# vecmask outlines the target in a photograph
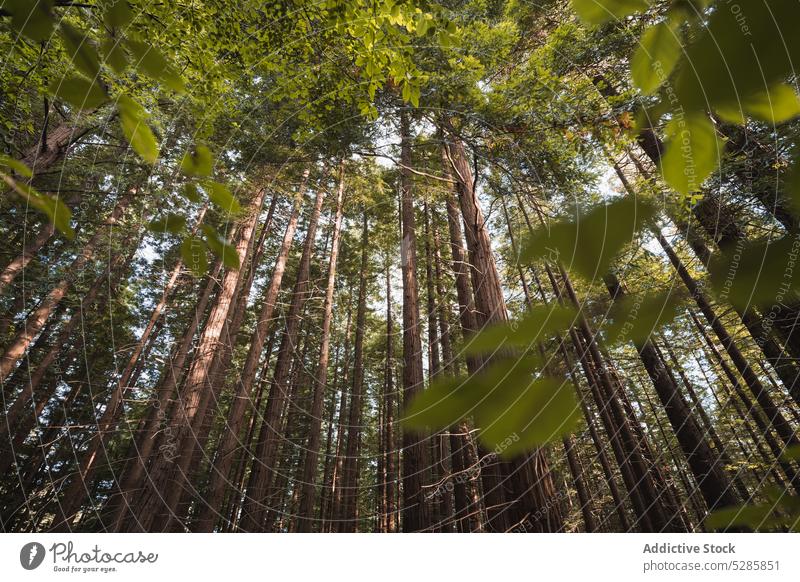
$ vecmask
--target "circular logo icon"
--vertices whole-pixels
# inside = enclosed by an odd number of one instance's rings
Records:
[[[20,562],[23,568],[27,570],[33,570],[40,566],[45,557],[45,549],[43,545],[37,542],[30,542],[23,546],[20,552]]]

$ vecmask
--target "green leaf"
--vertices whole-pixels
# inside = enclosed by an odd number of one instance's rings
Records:
[[[186,221],[185,217],[174,213],[171,213],[163,218],[154,220],[148,223],[147,227],[150,231],[161,234],[167,233],[178,234],[185,229]]]
[[[415,32],[418,37],[423,37],[427,32],[430,25],[427,14],[422,13],[417,16],[416,23]]]
[[[616,301],[609,314],[610,323],[607,328],[606,333],[610,343],[615,344],[621,344],[631,340],[638,345],[650,339],[653,334],[662,326],[674,319],[681,299],[675,292],[667,291],[654,293],[627,295],[622,299]]]
[[[702,111],[720,104],[736,103],[741,96],[754,95],[795,74],[796,64],[800,56],[800,35],[796,35],[797,3],[793,0],[770,0],[767,5],[761,2],[746,2],[738,4],[735,10],[731,8],[714,10],[698,39],[689,45],[677,68],[679,72],[674,79],[675,95],[685,111]]]
[[[126,0],[106,0],[105,5],[107,6],[104,15],[104,21],[107,26],[111,28],[121,28],[130,23],[134,19],[134,14]]]
[[[74,231],[70,224],[72,215],[70,210],[59,198],[55,198],[41,194],[28,184],[21,183],[5,173],[0,172],[0,178],[31,206],[46,215],[52,224],[69,239],[74,238]]]
[[[590,279],[605,274],[614,258],[626,244],[634,240],[642,225],[653,216],[655,211],[652,206],[633,197],[625,197],[606,205],[602,205],[591,210],[587,213],[580,213],[576,221],[564,221],[553,224],[534,233],[523,247],[521,259],[526,262],[541,258],[562,261],[565,266]]]
[[[31,169],[27,165],[20,161],[15,160],[5,155],[0,155],[0,167],[3,167],[11,169],[19,175],[27,178],[31,178],[33,174]]]
[[[502,458],[510,459],[533,448],[556,440],[574,431],[581,414],[574,387],[570,383],[552,378],[542,378],[534,381],[524,377],[512,376],[509,379],[514,389],[503,389],[486,400],[485,405],[478,408],[475,415],[476,426],[480,429],[479,438],[487,447],[491,448]],[[520,381],[518,385],[513,384],[514,380]]]
[[[763,491],[768,501],[758,504],[747,504],[736,507],[724,508],[713,512],[706,518],[705,523],[706,528],[711,531],[718,530],[747,528],[757,532],[762,531],[784,531],[795,532],[800,530],[800,497],[795,496],[780,488],[772,486]]]
[[[206,177],[212,175],[213,159],[209,148],[203,145],[199,145],[191,152],[187,152],[183,157],[180,164],[180,168],[183,173],[190,175]]]
[[[189,268],[194,275],[198,277],[204,275],[207,271],[208,266],[207,249],[201,240],[193,236],[189,236],[183,240],[180,248],[181,256],[185,265]]]
[[[483,443],[503,457],[512,457],[528,449],[549,442],[573,431],[580,414],[574,388],[568,384],[552,378],[535,378],[535,370],[543,364],[538,356],[518,359],[506,359],[493,364],[482,372],[468,377],[440,379],[432,382],[429,388],[413,398],[406,410],[402,422],[408,427],[420,431],[444,429],[468,417],[473,418]]]
[[[658,88],[669,76],[681,56],[681,45],[677,26],[670,21],[665,21],[648,28],[642,36],[638,47],[631,60],[631,72],[634,83],[646,94],[650,94]]]
[[[120,96],[118,102],[121,124],[124,133],[134,150],[147,162],[155,164],[158,158],[158,144],[152,131],[146,123],[146,113],[140,105],[126,96]]]
[[[800,445],[793,445],[785,448],[781,456],[788,461],[796,461],[800,460]]]
[[[738,507],[725,508],[713,512],[705,519],[705,526],[708,531],[722,531],[732,529],[738,530],[744,527],[756,531],[770,529],[768,526],[774,524],[773,508],[769,505],[765,504],[757,505],[745,505]]]
[[[481,395],[478,389],[476,378],[458,377],[442,377],[432,382],[427,389],[415,396],[406,408],[402,421],[407,427],[421,431],[429,429],[442,429],[454,425],[462,419],[471,416],[475,408],[479,404]]]
[[[102,86],[97,81],[93,82],[83,77],[75,76],[65,79],[59,79],[53,82],[50,89],[51,93],[67,102],[74,107],[81,109],[93,109],[99,106],[108,100],[108,96]]]
[[[580,17],[585,21],[591,24],[600,24],[613,19],[618,19],[640,11],[646,10],[648,7],[646,0],[572,0],[573,7]]]
[[[194,183],[186,183],[182,189],[183,195],[189,200],[196,203],[201,201],[202,199],[197,187]]]
[[[212,181],[206,181],[204,187],[210,200],[223,211],[234,215],[239,213],[241,209],[238,201],[226,186],[220,183]]]
[[[741,126],[745,124],[746,122],[745,116],[740,104],[728,103],[714,105],[714,112],[725,122]]]
[[[37,42],[47,41],[52,34],[55,27],[55,21],[51,12],[52,0],[41,0],[37,1],[27,0],[5,0],[3,6],[11,15],[11,26],[18,32]]]
[[[754,118],[773,124],[783,123],[797,116],[800,112],[800,99],[794,89],[786,83],[780,83],[773,86],[768,90],[742,100],[742,108]]]
[[[409,95],[409,99],[411,103],[414,107],[419,107],[420,91],[420,86],[414,85],[410,87]]]
[[[69,239],[73,239],[75,234],[73,229],[70,224],[72,218],[72,214],[69,208],[58,198],[45,195],[41,195],[30,199],[30,203],[46,215],[57,229]]]
[[[104,57],[104,62],[114,71],[118,74],[122,74],[127,67],[127,57],[123,45],[116,39],[112,37],[108,37],[101,47],[101,51]]]
[[[711,121],[705,113],[694,113],[684,117],[680,116],[671,120],[665,130],[668,137],[667,149],[660,162],[662,172],[668,184],[684,196],[699,190],[703,182],[719,165],[724,143],[719,138]]]
[[[60,28],[61,34],[67,53],[77,68],[93,80],[99,76],[100,70],[100,63],[97,51],[87,34],[75,28],[67,22],[62,20],[60,24]]]
[[[240,260],[236,248],[223,239],[219,234],[216,229],[209,225],[202,225],[202,229],[205,235],[205,239],[208,246],[222,261],[225,266],[232,269],[238,269],[240,266]]]
[[[773,242],[765,242],[751,243],[728,252],[716,254],[709,266],[711,281],[721,300],[744,309],[754,306],[770,307],[774,305],[789,304],[797,300],[800,289],[800,271],[795,264],[800,248],[800,240],[790,235]]]
[[[467,355],[490,354],[496,351],[511,348],[528,348],[548,338],[551,333],[567,329],[571,326],[577,316],[577,312],[573,308],[562,307],[554,304],[533,307],[518,321],[495,325],[482,330],[467,340],[464,351]]]
[[[179,74],[175,72],[173,68],[160,51],[151,45],[146,43],[131,39],[126,39],[126,45],[134,57],[134,66],[143,73],[155,80],[161,81],[176,92],[181,93],[185,92],[185,83]]]

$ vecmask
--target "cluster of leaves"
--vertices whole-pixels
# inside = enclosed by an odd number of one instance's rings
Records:
[[[223,238],[213,226],[206,224],[199,226],[203,233],[202,239],[187,231],[186,217],[180,214],[170,213],[163,217],[155,219],[148,224],[148,229],[155,233],[178,235],[182,237],[180,251],[185,264],[198,276],[203,275],[208,269],[207,250],[211,251],[220,258],[226,267],[236,269],[241,265],[235,248]],[[208,147],[201,144],[183,156],[180,165],[180,171],[188,178],[180,193],[189,201],[196,203],[203,201],[199,189],[204,191],[208,199],[227,216],[238,216],[241,212],[241,206],[227,186],[210,178],[213,171],[213,157]]]
[[[135,151],[148,163],[155,164],[158,158],[158,143],[148,123],[148,114],[143,106],[124,91],[112,96],[111,88],[126,72],[129,64],[135,67],[136,71],[180,93],[185,92],[185,84],[168,60],[157,49],[141,40],[132,32],[124,34],[134,19],[134,11],[125,0],[107,0],[104,4],[103,19],[106,35],[98,44],[87,31],[81,30],[64,18],[56,18],[51,0],[28,2],[24,0],[11,0],[3,5],[10,14],[10,26],[33,42],[49,42],[56,33],[61,45],[74,66],[76,74],[54,80],[48,89],[49,93],[63,100],[78,110],[93,110],[113,100],[118,112],[122,131]],[[62,202],[37,192],[32,187],[15,182],[12,189],[35,208],[45,213],[64,235],[71,236],[71,212]],[[18,162],[13,169],[22,177],[31,178],[31,170]]]
[[[71,217],[71,211],[60,199],[40,193],[29,184],[16,178],[29,179],[33,176],[32,170],[22,162],[11,159],[6,156],[0,156],[0,178],[11,190],[17,194],[29,205],[46,216],[51,223],[65,236],[70,239],[74,238],[75,233],[70,223]]]
[[[240,67],[251,67],[268,75],[270,100],[306,103],[297,116],[312,133],[315,126],[334,127],[338,122],[323,117],[315,124],[316,116],[328,116],[356,104],[367,118],[378,115],[373,102],[376,90],[388,84],[398,88],[404,100],[417,105],[424,76],[413,63],[413,37],[431,37],[444,44],[452,43],[455,26],[441,15],[421,10],[414,2],[388,0],[380,3],[333,0],[323,3],[302,4],[302,10],[284,12],[280,7],[246,3],[211,18],[222,25],[203,24],[203,28],[229,31],[220,39],[222,58],[239,62]],[[3,7],[13,29],[28,41],[52,44],[64,51],[74,66],[74,73],[53,81],[45,90],[78,111],[94,110],[112,104],[116,109],[121,129],[135,152],[150,165],[159,161],[159,147],[148,110],[131,86],[146,79],[160,88],[185,96],[187,84],[178,67],[149,41],[152,22],[162,22],[134,0],[104,0],[90,9],[89,21],[102,12],[102,23],[78,25],[76,20],[54,12],[58,5],[51,0],[33,3],[22,0],[8,0]],[[238,204],[225,185],[210,179],[212,161],[206,146],[198,146],[180,163],[180,171],[191,179],[181,193],[191,202],[201,202],[201,195],[230,215],[237,215]],[[202,241],[186,232],[186,217],[173,213],[152,223],[153,230],[182,236],[183,258],[194,257],[195,272],[203,272],[207,262],[196,251],[208,248],[218,254],[229,267],[239,263],[235,254],[213,228],[204,224]],[[51,219],[57,215],[61,226],[69,225],[71,217],[68,207],[21,184],[17,191],[36,208],[44,211]],[[239,35],[277,9],[280,25],[260,28],[253,39]],[[185,34],[196,25],[194,11],[182,11],[180,31],[169,34]],[[191,56],[202,66],[219,67],[202,54]],[[320,49],[334,56],[330,65],[320,63]],[[344,73],[348,62],[355,62],[355,77]],[[215,12],[213,3],[198,8],[205,14]],[[267,55],[262,42],[277,49]],[[323,79],[321,83],[308,83],[314,78]],[[224,16],[237,15],[230,23]]]
[[[643,32],[638,48],[630,61],[632,80],[645,96],[653,96],[654,104],[641,115],[638,126],[655,126],[666,119],[667,148],[660,162],[662,174],[667,183],[686,199],[694,202],[704,180],[719,167],[724,144],[718,135],[712,113],[726,122],[743,125],[748,118],[774,125],[796,117],[800,112],[800,98],[787,82],[795,73],[792,63],[800,57],[800,43],[790,27],[798,14],[794,0],[765,0],[740,4],[699,0],[694,1],[674,0],[662,18]],[[574,8],[586,23],[597,25],[649,10],[648,0],[572,0]]]

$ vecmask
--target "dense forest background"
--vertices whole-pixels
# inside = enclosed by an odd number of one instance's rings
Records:
[[[441,0],[340,0],[269,2],[250,0],[0,0],[0,230],[0,382],[3,396],[0,447],[0,521],[3,531],[572,532],[795,531],[800,525],[800,332],[794,333],[800,316],[800,184],[796,167],[800,107],[792,63],[800,59],[797,0]]]

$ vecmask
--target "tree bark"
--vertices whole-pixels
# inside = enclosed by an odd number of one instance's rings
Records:
[[[133,198],[133,191],[129,191],[120,198],[110,215],[91,238],[83,247],[78,255],[71,264],[65,276],[50,291],[41,303],[26,320],[22,327],[5,349],[0,361],[0,384],[4,383],[33,340],[40,332],[53,312],[69,291],[76,276],[83,271],[94,257],[95,252],[102,242],[106,227],[111,228],[119,222]]]
[[[300,313],[308,294],[310,263],[313,251],[317,225],[324,197],[324,190],[319,188],[316,195],[316,200],[309,220],[305,242],[289,311],[286,318],[286,326],[279,351],[255,454],[247,488],[247,494],[242,508],[243,514],[240,527],[246,531],[255,532],[263,530],[267,508],[264,503],[272,497],[270,483],[278,460],[277,456],[280,437],[281,415],[287,403],[292,355],[296,347],[300,321]]]
[[[302,475],[300,501],[297,525],[297,532],[308,532],[312,530],[316,493],[316,478],[321,436],[324,395],[327,385],[330,336],[337,264],[340,242],[340,237],[343,214],[344,180],[344,162],[341,161],[336,212],[328,271],[328,276],[320,341],[320,348],[310,416],[309,441],[307,446]],[[368,233],[368,220],[365,212],[364,217],[364,234]],[[365,269],[361,270],[362,282],[366,280]],[[366,257],[366,238],[362,243],[364,247],[363,253]],[[356,373],[360,369],[356,363]],[[358,319],[363,319],[360,312]]]
[[[354,349],[353,379],[351,392],[349,417],[341,486],[342,500],[338,532],[354,532],[358,530],[359,457],[361,445],[361,427],[363,412],[364,372],[364,342],[366,331],[366,312],[369,259],[369,221],[365,210],[363,220],[361,247],[361,263]]]
[[[722,459],[713,452],[705,437],[703,432],[679,389],[667,372],[665,365],[652,342],[648,340],[643,342],[634,342],[640,358],[650,378],[680,445],[682,451],[710,511],[736,505],[740,502],[730,481],[724,473]],[[612,274],[608,274],[603,277],[614,303],[623,300],[626,293],[616,276]]]
[[[222,501],[239,440],[247,406],[254,391],[255,381],[265,342],[273,317],[274,311],[295,233],[299,215],[300,206],[304,196],[308,170],[306,170],[300,190],[295,200],[274,267],[270,284],[262,299],[262,304],[250,342],[248,352],[240,378],[236,384],[225,430],[218,445],[209,480],[208,491],[192,530],[198,532],[211,532],[216,518],[215,512]]]
[[[145,487],[137,503],[137,519],[145,531],[158,531],[170,527],[183,491],[184,482],[189,476],[189,470],[196,444],[195,433],[206,415],[203,403],[212,387],[209,383],[216,354],[221,347],[220,340],[241,274],[241,269],[227,269],[220,284],[220,290],[199,340],[195,355],[189,370],[173,417],[170,422],[170,434],[178,446],[178,461],[165,455],[156,458],[150,471],[149,486]],[[247,253],[264,198],[265,189],[259,189],[253,199],[248,216],[242,219],[236,249],[240,264],[244,266]],[[123,392],[118,391],[118,401]]]

